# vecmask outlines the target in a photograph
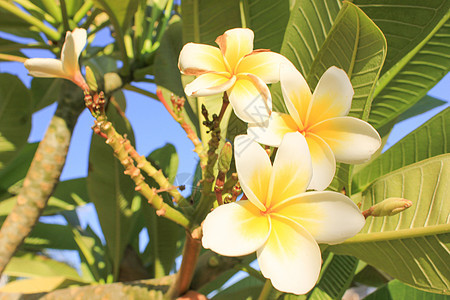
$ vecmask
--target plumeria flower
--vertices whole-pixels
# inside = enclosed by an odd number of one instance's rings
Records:
[[[339,243],[359,232],[365,223],[365,219],[355,204],[345,195],[331,191],[305,192],[309,184],[312,174],[311,158],[305,138],[299,133],[287,133],[281,143],[272,166],[270,159],[263,148],[246,135],[235,137],[235,155],[237,172],[241,186],[248,199],[220,206],[208,214],[202,226],[203,232],[202,245],[224,256],[242,256],[256,251],[258,261],[262,274],[271,281],[275,288],[284,292],[299,294],[307,293],[315,284],[318,278],[321,266],[321,255],[318,243]]]
[[[263,122],[269,118],[272,110],[272,102],[270,93],[266,84],[279,82],[279,63],[291,63],[283,56],[265,49],[253,50],[254,33],[251,29],[236,28],[227,31],[216,39],[219,48],[210,45],[191,43],[186,44],[181,51],[179,59],[179,68],[183,74],[199,76],[184,88],[187,96],[206,96],[226,92],[236,115],[245,122]]]
[[[300,132],[305,136],[312,157],[313,175],[309,189],[324,190],[331,182],[335,173],[336,161],[345,163],[354,164],[365,162],[377,151],[381,144],[381,140],[379,134],[371,125],[364,121],[353,117],[346,116],[350,109],[354,91],[346,72],[336,67],[329,68],[320,79],[315,90],[312,94],[303,76],[291,65],[282,65],[280,69],[280,81],[283,95],[289,114],[273,112],[268,122],[256,124],[249,124],[248,134],[257,141],[265,145],[276,146],[280,145],[283,136],[289,132]]]
[[[55,77],[64,78],[72,81],[83,89],[89,89],[81,73],[78,61],[79,57],[87,42],[87,34],[85,29],[77,28],[70,32],[66,33],[65,41],[62,48],[61,56],[61,60],[49,58],[37,58],[27,59],[24,64],[28,70],[30,75],[36,77],[42,77],[51,78]]]

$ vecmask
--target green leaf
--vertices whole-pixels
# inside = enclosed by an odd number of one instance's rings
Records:
[[[428,95],[426,95],[422,98],[407,110],[401,114],[397,120],[397,122],[401,122],[402,121],[416,116],[429,111],[435,108],[443,105],[447,103],[448,102],[433,97]]]
[[[337,0],[310,0],[306,1],[295,1],[295,5],[290,15],[283,40],[280,53],[287,57],[305,77],[309,74],[313,62],[317,54],[325,41],[337,15],[341,7],[341,2]],[[272,84],[271,91],[274,110],[287,113],[279,83]]]
[[[26,143],[31,129],[31,113],[32,105],[30,95],[28,90],[18,77],[6,73],[0,74],[0,93],[1,97],[0,106],[0,169],[4,168],[17,154]]]
[[[307,298],[313,300],[318,299],[341,299],[343,295],[351,283],[359,260],[352,256],[338,255],[331,254],[322,266],[323,272],[317,284],[309,294]]]
[[[53,224],[49,224],[38,222],[31,232],[29,236],[25,240],[23,246],[24,249],[34,251],[42,251],[47,248],[51,249],[72,250],[79,250],[73,236],[72,230],[69,226],[65,225]]]
[[[436,293],[449,293],[450,279],[450,270],[446,262],[449,261],[450,228],[447,218],[450,212],[450,205],[448,201],[450,173],[450,154],[445,154],[430,158],[402,168],[381,177],[376,180],[359,195],[361,199],[361,210],[365,210],[389,197],[398,197],[408,199],[413,202],[413,206],[400,214],[388,217],[369,218],[361,232],[354,237],[339,245],[332,245],[327,249],[339,254],[353,255],[373,266],[404,282],[417,288]]]
[[[33,102],[33,113],[51,104],[60,99],[62,84],[64,79],[60,79],[58,78],[54,79],[42,78],[33,78],[31,82],[31,94]]]
[[[404,58],[401,60],[382,76],[377,84],[376,90],[369,121],[375,128],[379,128],[392,121],[422,98],[434,86],[447,74],[450,69],[450,55],[448,55],[450,47],[450,21],[448,21],[450,14],[447,7],[447,13],[441,20],[434,30],[413,49],[408,53],[403,53]]]
[[[315,58],[310,71],[307,76],[307,81],[311,89],[314,89],[323,73],[331,66],[336,66],[346,71],[351,81],[355,93],[353,97],[351,109],[349,115],[355,117],[367,120],[369,114],[372,98],[372,93],[386,55],[386,41],[383,34],[375,24],[356,6],[348,2],[346,2],[339,13],[323,45],[320,49]]]
[[[67,278],[82,281],[76,270],[64,263],[56,261],[45,256],[28,253],[25,254],[20,254],[13,257],[5,269],[5,274],[10,276],[21,277],[59,276],[63,276]]]
[[[81,281],[68,278],[64,276],[52,276],[50,277],[40,277],[29,279],[23,279],[7,283],[6,285],[0,288],[0,292],[5,293],[27,294],[38,293],[44,293],[53,291],[57,289],[61,289],[66,288],[73,286],[77,286],[87,284]]]
[[[31,38],[37,41],[45,42],[40,35],[39,32],[28,23],[22,19],[0,7],[0,31],[27,38]]]
[[[408,53],[421,43],[442,19],[447,12],[449,7],[447,0],[437,0],[418,2],[413,2],[406,0],[382,0],[375,3],[370,0],[354,0],[352,2],[363,10],[376,24],[386,36],[388,51],[382,73],[386,72],[390,69]]]
[[[100,223],[109,249],[114,268],[114,278],[117,278],[120,263],[125,249],[130,239],[129,235],[134,221],[134,205],[141,200],[134,195],[134,183],[129,176],[124,174],[124,169],[118,159],[114,157],[113,150],[106,144],[104,139],[94,134],[92,138],[89,159],[89,171],[87,179],[87,188],[89,197],[94,204],[96,208]],[[127,134],[128,139],[134,144],[134,135],[129,123],[123,118],[113,105],[109,105],[107,112],[108,118],[113,124],[117,131],[122,134]]]
[[[31,143],[25,145],[22,149],[10,163],[4,168],[0,170],[0,194],[3,194],[8,191],[10,193],[17,194],[21,188],[23,179],[24,179],[32,160],[39,144],[40,143]]]
[[[94,3],[105,11],[111,19],[114,19],[113,25],[116,21],[123,33],[128,29],[131,25],[131,21],[137,9],[139,1],[137,0],[124,0],[120,1],[112,0],[94,0]]]
[[[168,219],[157,216],[155,209],[145,202],[143,205],[144,212],[143,216],[147,227],[150,241],[151,253],[153,257],[153,265],[156,278],[161,277],[169,274],[173,269],[175,261],[178,241],[182,238],[183,231],[181,227]],[[178,167],[178,156],[175,148],[172,144],[167,144],[163,147],[155,150],[149,155],[148,159],[156,167],[162,170],[172,183],[177,173]],[[171,202],[171,198],[164,192],[163,197],[166,203],[173,206]],[[152,187],[159,188],[159,186],[152,180],[148,181]]]
[[[19,43],[13,42],[13,41],[1,38],[0,39],[0,53],[12,55],[20,57],[26,57],[20,50],[24,45]]]
[[[386,285],[378,289],[374,292],[365,297],[364,300],[392,300],[415,299],[424,299],[443,300],[448,299],[448,296],[431,293],[425,292],[414,288],[404,284],[397,280],[393,280]]]
[[[357,282],[364,285],[369,286],[378,287],[387,283],[391,277],[383,272],[361,261],[359,262],[365,265],[359,272],[358,271],[354,278],[354,282]]]
[[[249,276],[239,281],[233,285],[221,291],[212,298],[212,300],[218,300],[239,299],[257,299],[263,287],[264,283],[257,279],[253,277]]]
[[[421,126],[394,145],[353,176],[353,193],[363,190],[372,182],[381,176],[405,166],[438,155],[450,152],[449,144],[450,138],[450,132],[448,129],[450,125],[450,109],[447,108],[429,120]]]

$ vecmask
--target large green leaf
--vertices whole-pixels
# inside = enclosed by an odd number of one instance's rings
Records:
[[[129,176],[124,174],[124,169],[118,159],[114,157],[113,150],[106,144],[104,139],[94,134],[92,137],[89,159],[89,171],[87,179],[87,187],[90,200],[95,204],[101,227],[104,234],[114,267],[114,277],[118,276],[118,270],[125,248],[128,244],[130,231],[133,223],[135,204],[140,203],[140,199],[134,195],[134,183]],[[107,113],[109,119],[113,124],[117,131],[122,134],[127,134],[128,139],[134,144],[134,135],[129,123],[123,118],[113,105],[109,105]]]
[[[354,0],[352,2],[362,9],[379,27],[386,37],[388,47],[388,51],[385,63],[382,71],[383,73],[389,70],[409,52],[415,47],[422,42],[441,20],[448,10],[448,0],[437,0],[414,2],[406,0],[383,0],[374,2],[370,0]]]
[[[152,255],[155,277],[161,277],[170,273],[174,266],[176,255],[177,243],[182,236],[183,231],[181,227],[168,219],[157,216],[154,208],[147,203],[145,203],[143,209],[145,210],[143,215],[148,231],[150,242],[148,247],[151,247],[150,255]],[[167,144],[163,147],[155,150],[149,155],[148,160],[159,169],[161,169],[172,183],[178,171],[178,156],[175,148],[172,144]],[[166,203],[173,205],[168,195],[164,192],[163,197]],[[152,179],[150,181],[151,187],[160,188]]]
[[[393,280],[384,286],[378,289],[374,292],[365,297],[364,300],[401,300],[406,299],[443,300],[448,299],[448,296],[430,293],[426,292],[416,289],[404,284],[397,280]]]
[[[44,42],[42,38],[36,28],[32,26],[28,23],[22,19],[0,7],[0,31],[27,38],[31,38],[37,40],[35,41],[40,41]]]
[[[31,113],[32,105],[30,95],[28,90],[18,77],[10,74],[4,73],[0,75],[0,118],[0,169],[4,168],[26,143],[31,129]]]
[[[25,240],[23,245],[23,249],[35,251],[41,251],[47,248],[53,249],[70,250],[79,250],[73,236],[72,230],[69,226],[56,224],[49,224],[38,222],[31,232],[29,236]]]
[[[59,99],[62,91],[62,84],[64,80],[59,78],[53,79],[43,78],[39,78],[35,77],[31,82],[31,94],[33,102],[33,113],[53,103]]]
[[[428,95],[425,95],[425,96],[407,110],[401,114],[397,120],[397,122],[401,122],[402,121],[416,116],[429,111],[435,108],[443,105],[447,103],[448,102],[433,97]]]
[[[379,178],[360,194],[361,204],[361,209],[365,210],[389,197],[399,197],[408,199],[413,202],[413,206],[407,210],[397,215],[388,217],[369,218],[361,232],[354,237],[339,245],[330,246],[329,250],[341,254],[353,255],[382,270],[394,277],[417,288],[436,293],[450,293],[450,269],[447,263],[450,259],[449,249],[450,239],[448,217],[450,210],[450,202],[448,201],[450,173],[450,154],[445,154],[430,158],[397,170]]]
[[[450,69],[450,28],[450,12],[447,7],[447,13],[441,20],[433,31],[420,43],[408,53],[403,53],[404,57],[380,78],[375,91],[375,95],[369,121],[375,128],[379,128],[393,120],[422,98],[435,85],[447,74]]]
[[[30,253],[20,254],[13,257],[5,269],[5,274],[10,276],[23,277],[52,276],[64,276],[68,278],[77,280],[81,280],[80,276],[79,276],[77,271],[73,268],[64,263],[56,261],[47,257]]]
[[[257,279],[253,277],[249,276],[239,281],[233,285],[221,291],[212,298],[212,300],[240,299],[257,299],[263,287],[264,283]]]
[[[281,54],[288,58],[305,77],[309,74],[313,62],[317,54],[325,41],[342,5],[340,1],[336,0],[310,0],[306,1],[295,1],[295,5],[291,12],[282,43],[281,50]],[[287,112],[282,95],[279,83],[272,84],[271,91],[274,110],[281,112]]]
[[[450,125],[450,109],[448,108],[435,116],[424,124],[397,143],[380,156],[375,159],[368,165],[353,176],[353,184],[352,188],[354,193],[363,190],[369,184],[381,176],[405,166],[434,156],[450,152],[449,144],[450,138],[450,131],[448,130]]]
[[[131,22],[134,15],[137,9],[139,1],[137,0],[123,0],[119,1],[113,0],[94,0],[94,3],[105,11],[111,19],[115,19],[113,23],[119,25],[123,33],[131,26]]]
[[[369,114],[374,86],[378,77],[386,55],[386,41],[383,34],[375,24],[356,6],[350,3],[346,2],[339,13],[323,45],[320,49],[315,58],[310,71],[307,76],[307,81],[310,87],[314,89],[323,73],[331,66],[336,66],[346,71],[351,81],[355,93],[353,97],[352,106],[349,115],[359,118],[367,119]]]
[[[13,41],[1,38],[0,39],[0,53],[3,54],[7,54],[16,56],[21,57],[26,57],[20,50],[24,45],[19,43],[13,42]],[[1,62],[1,58],[0,60]]]
[[[5,297],[9,297],[3,295],[7,294],[24,294],[41,293],[45,293],[53,291],[58,289],[62,289],[77,286],[87,284],[81,281],[68,278],[64,276],[56,276],[38,277],[27,279],[23,279],[10,282],[0,288],[0,293],[6,293],[2,295]]]

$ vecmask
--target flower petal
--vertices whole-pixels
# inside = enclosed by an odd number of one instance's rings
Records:
[[[296,122],[302,130],[305,122],[308,109],[311,99],[311,92],[308,85],[306,81],[300,72],[291,64],[284,64],[280,66],[280,78],[281,88],[285,103],[290,114]]]
[[[67,74],[63,70],[62,64],[60,60],[49,58],[32,58],[25,61],[24,65],[28,70],[30,75],[36,77],[48,77],[46,78],[56,77],[67,78]]]
[[[81,28],[77,28],[72,31],[72,35],[74,42],[74,46],[76,57],[78,58],[83,50],[87,42],[87,33],[85,29]]]
[[[61,59],[63,67],[64,72],[71,78],[75,76],[79,71],[78,55],[76,46],[76,42],[71,32],[66,33],[65,41],[63,45],[61,55]],[[77,33],[77,37],[80,38],[80,33]]]
[[[234,85],[236,81],[236,77],[234,76],[230,78],[227,77],[222,74],[212,73],[207,73],[201,75],[190,83],[185,86],[185,92],[187,96],[194,96],[198,97],[203,96],[207,96],[221,93],[229,89]]]
[[[238,135],[234,141],[234,150],[236,165],[239,181],[244,192],[250,201],[262,211],[266,210],[265,205],[267,194],[270,177],[272,170],[271,162],[267,154],[261,146],[255,142],[247,135]]]
[[[271,215],[272,227],[270,235],[266,243],[257,252],[258,262],[263,276],[270,279],[274,287],[283,292],[298,294],[304,294],[311,290],[317,281],[320,272],[321,264],[321,256],[319,247],[314,239],[302,226],[291,220],[281,217]]]
[[[237,28],[228,30],[222,35],[217,38],[216,41],[223,55],[231,68],[233,73],[240,59],[249,54],[253,51],[253,46],[254,34],[252,30],[243,28]]]
[[[307,124],[312,125],[324,120],[335,117],[343,116],[347,115],[350,109],[354,92],[349,78],[345,71],[336,67],[330,67],[322,76],[317,85],[312,97],[307,118]]]
[[[276,112],[272,112],[268,122],[262,123],[249,123],[247,133],[253,139],[259,143],[263,144],[277,147],[280,145],[283,138],[286,133],[291,132],[297,132],[297,126],[291,115]]]
[[[192,43],[187,43],[182,49],[180,53],[178,64],[179,69],[183,74],[190,75],[199,75],[208,72],[229,72],[225,64],[222,53],[221,53],[219,48],[208,45]]]
[[[304,193],[297,198],[286,203],[277,209],[276,213],[282,215],[295,221],[304,227],[314,238],[319,243],[327,243],[331,244],[340,243],[349,238],[357,234],[363,227],[365,223],[365,219],[360,211],[350,198],[340,193],[327,191],[321,192],[312,192]]]
[[[208,248],[219,254],[229,256],[240,256],[252,253],[262,246],[267,239],[270,232],[270,221],[268,217],[260,214],[260,210],[253,205],[249,200],[242,200],[237,202],[221,205],[208,214],[202,225],[202,230],[203,234],[202,243],[204,248]]]
[[[250,73],[257,76],[267,84],[272,83],[278,82],[280,79],[280,64],[290,64],[289,60],[282,55],[277,53],[272,52],[268,50],[255,50],[250,54],[244,57],[239,63],[236,70],[236,74],[243,73]]]
[[[306,140],[303,135],[298,132],[287,133],[284,137],[278,150],[274,161],[269,186],[268,197],[266,203],[266,207],[272,207],[284,200],[305,192],[310,182],[312,175],[312,169],[311,158]]]
[[[237,117],[245,122],[252,123],[264,123],[269,119],[272,109],[272,103],[270,91],[265,83],[257,77],[251,74],[240,74],[237,79],[235,84],[231,89],[227,91],[230,103],[232,106]]]
[[[359,119],[351,117],[338,117],[323,121],[311,128],[311,131],[320,136],[330,147],[334,154],[337,161],[352,164],[365,162],[370,159],[371,155],[377,151],[381,145],[381,139],[377,131],[368,123]]]
[[[311,156],[312,161],[313,175],[310,183],[308,189],[323,190],[328,187],[334,177],[336,166],[335,158],[333,153],[329,146],[318,136],[310,133],[308,133],[306,137]]]

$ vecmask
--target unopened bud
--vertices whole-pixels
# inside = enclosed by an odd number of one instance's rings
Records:
[[[90,90],[95,92],[98,90],[98,86],[94,73],[90,67],[88,66],[86,66],[86,77],[87,83],[90,89]]]
[[[113,72],[109,73],[106,73],[104,76],[105,88],[104,88],[106,93],[108,93],[120,88],[123,84],[123,82],[121,78],[117,73]]]
[[[226,142],[223,147],[220,153],[218,162],[218,166],[219,172],[226,174],[230,168],[232,157],[233,152],[231,143],[227,142]]]
[[[375,217],[386,216],[391,216],[399,213],[412,206],[412,201],[402,198],[397,198],[394,197],[386,199],[385,200],[375,205],[370,208],[370,215]]]

